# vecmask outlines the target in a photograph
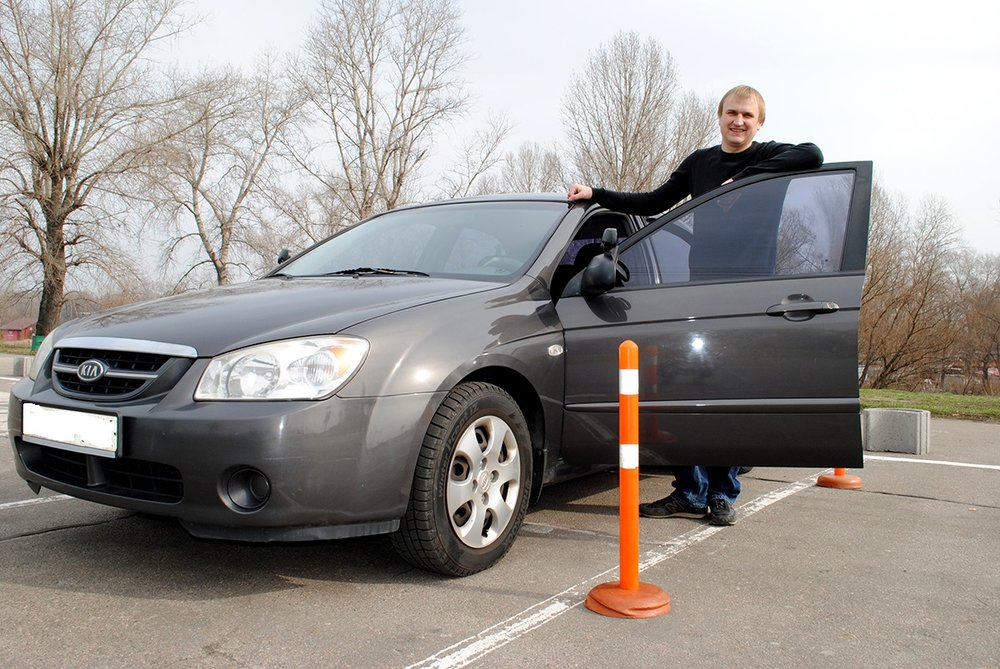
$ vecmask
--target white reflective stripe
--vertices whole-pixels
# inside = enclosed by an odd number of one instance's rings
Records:
[[[639,395],[639,379],[638,370],[634,369],[619,369],[619,394],[624,395]]]
[[[620,468],[625,469],[637,469],[639,465],[639,449],[638,444],[620,444]]]

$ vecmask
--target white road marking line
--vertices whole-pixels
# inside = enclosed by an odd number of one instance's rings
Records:
[[[950,466],[1000,471],[1000,465],[995,465],[968,463],[961,462],[934,460],[903,457],[866,455],[864,456],[865,460],[889,461]]]
[[[75,499],[68,495],[52,495],[38,498],[0,504],[0,511],[27,506],[47,503],[57,501],[72,499]]]
[[[516,639],[553,620],[581,604],[592,587],[607,580],[607,576],[618,571],[618,565],[583,581],[471,637],[452,645],[421,661],[410,665],[406,669],[456,669],[467,666]],[[684,550],[727,528],[708,525],[690,531],[641,555],[639,567],[640,572],[675,556]],[[739,507],[740,516],[744,518],[815,484],[816,475],[811,475],[754,499]],[[865,460],[893,461],[999,470],[1000,466],[898,457],[865,455]]]
[[[595,585],[607,581],[609,575],[617,572],[620,566],[616,565],[524,610],[510,618],[446,648],[423,660],[411,665],[406,669],[457,669],[468,665],[582,604],[587,594]],[[707,525],[693,530],[640,555],[639,568],[640,572],[673,556],[727,528]],[[815,485],[816,475],[812,475],[754,499],[739,508],[741,518],[751,515],[797,492]]]

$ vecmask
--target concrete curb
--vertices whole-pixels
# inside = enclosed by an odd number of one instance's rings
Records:
[[[32,356],[17,355],[11,354],[0,354],[0,376],[17,377],[23,377],[27,375],[33,360]]]
[[[930,423],[930,411],[913,409],[865,409],[862,413],[862,430],[864,450],[894,452],[916,454],[925,454],[929,452]]]

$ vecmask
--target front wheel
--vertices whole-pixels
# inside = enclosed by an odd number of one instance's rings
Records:
[[[530,435],[522,412],[511,396],[499,387],[486,383],[470,382],[459,385],[449,393],[433,418],[421,447],[408,506],[399,529],[392,537],[394,547],[404,559],[420,568],[452,576],[467,576],[492,566],[509,550],[524,519],[528,504],[532,465]]]

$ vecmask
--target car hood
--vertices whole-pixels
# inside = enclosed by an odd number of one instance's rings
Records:
[[[82,318],[67,324],[58,331],[59,340],[69,337],[109,337],[162,342],[193,347],[201,358],[253,344],[294,337],[336,333],[367,320],[427,303],[497,288],[497,283],[453,279],[380,276],[376,277],[336,277],[272,278],[184,294],[126,306]]]

